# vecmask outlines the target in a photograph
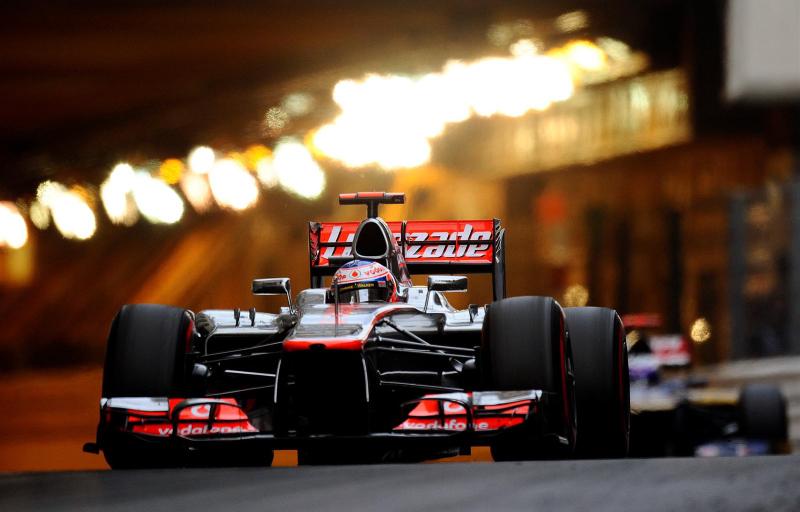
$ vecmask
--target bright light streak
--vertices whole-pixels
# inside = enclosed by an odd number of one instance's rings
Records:
[[[214,150],[206,146],[198,146],[191,151],[188,157],[188,164],[191,171],[200,174],[205,174],[209,172],[214,164],[216,158]]]
[[[279,183],[285,190],[307,199],[317,198],[325,188],[326,181],[324,173],[305,146],[295,139],[286,138],[279,141],[274,151],[273,167]]]
[[[354,168],[372,166],[388,169],[417,167],[431,161],[431,140],[441,135],[449,124],[461,122],[475,116],[488,117],[498,115],[517,117],[531,111],[547,109],[553,102],[566,100],[575,93],[570,66],[557,58],[537,54],[535,44],[527,40],[519,44],[517,55],[505,58],[485,58],[470,63],[450,62],[438,73],[430,73],[416,78],[394,75],[369,75],[362,80],[342,80],[333,88],[333,98],[343,111],[336,119],[315,132],[312,145],[323,154]]]
[[[15,204],[5,201],[0,202],[0,247],[6,246],[12,249],[20,249],[27,243],[28,237],[28,232],[26,223]]]
[[[432,140],[441,135],[450,124],[462,122],[474,117],[508,116],[515,117],[547,109],[554,103],[567,100],[575,94],[576,87],[605,81],[637,73],[646,67],[647,59],[642,54],[630,52],[623,43],[602,37],[596,43],[585,40],[574,40],[541,54],[538,40],[532,38],[533,24],[523,19],[509,24],[496,25],[490,32],[506,46],[510,43],[511,57],[489,57],[469,62],[450,61],[438,72],[415,76],[368,74],[361,80],[347,79],[339,81],[332,90],[332,98],[342,112],[332,121],[315,130],[308,145],[316,153],[338,161],[351,168],[377,167],[389,170],[421,166],[430,161]],[[577,11],[561,18],[565,27],[581,27],[589,22],[585,12]]]
[[[216,162],[210,171],[208,176],[212,194],[217,203],[220,207],[232,209],[237,211],[246,209],[256,204],[259,196],[259,190],[257,181],[239,161],[231,159],[221,159]]]
[[[126,163],[121,163],[116,165],[109,176],[100,188],[100,194],[103,205],[107,215],[112,223],[130,226],[136,223],[138,219],[138,212],[135,203],[131,194],[135,181],[135,173],[132,167]]]
[[[161,180],[152,176],[147,171],[136,171],[132,189],[133,198],[141,214],[150,222],[156,224],[174,224],[182,218],[184,211],[184,203],[178,193],[170,186]]]
[[[180,187],[189,202],[197,213],[204,213],[212,206],[213,202],[211,191],[208,181],[207,176],[190,172],[183,175],[180,183]]]
[[[65,238],[84,240],[91,238],[96,230],[96,220],[94,212],[80,193],[68,189],[58,182],[46,181],[37,188],[37,200],[50,210],[55,226]]]

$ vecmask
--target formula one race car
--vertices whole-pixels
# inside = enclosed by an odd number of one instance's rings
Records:
[[[505,232],[498,220],[385,222],[377,215],[379,205],[404,203],[404,194],[370,192],[339,195],[340,204],[366,204],[369,217],[360,222],[309,223],[309,256],[312,287],[292,297],[289,278],[255,279],[251,285],[255,295],[285,294],[290,304],[276,314],[211,309],[196,314],[184,309],[158,305],[124,305],[113,321],[108,341],[96,442],[87,444],[84,450],[103,454],[112,468],[188,465],[270,465],[274,449],[297,449],[299,464],[355,463],[420,460],[469,453],[471,445],[488,445],[497,461],[571,456],[620,457],[627,454],[630,417],[627,356],[623,324],[615,311],[603,308],[562,308],[552,297],[505,297]],[[487,273],[492,275],[494,303],[455,310],[442,293],[467,291],[467,278],[461,273]],[[413,286],[410,274],[427,274],[427,286]]]
[[[660,316],[653,314],[624,315],[625,324],[628,330],[631,406],[633,411],[630,449],[633,456],[734,456],[782,453],[788,450],[788,423],[785,397],[777,386],[764,383],[747,384],[740,389],[736,388],[709,386],[708,381],[688,372],[691,361],[691,349],[686,339],[678,334],[657,334],[661,324]]]

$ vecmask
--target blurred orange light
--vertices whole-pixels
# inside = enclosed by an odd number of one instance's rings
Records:
[[[178,183],[185,170],[185,166],[182,161],[174,158],[171,158],[164,161],[159,168],[159,177],[166,183],[170,185],[174,185]]]
[[[257,170],[258,163],[264,158],[268,158],[272,156],[272,151],[264,145],[259,144],[255,144],[248,147],[244,152],[243,157],[245,164],[249,170],[253,171]]]
[[[315,139],[318,129],[313,129],[306,133],[303,139],[303,143],[310,152],[314,158],[323,158],[327,156],[315,143]]]
[[[690,336],[693,341],[698,344],[704,343],[710,339],[712,334],[711,326],[706,318],[700,317],[693,322],[690,328]]]
[[[582,307],[587,305],[589,297],[588,290],[583,286],[579,284],[569,286],[565,291],[563,298],[563,305],[567,307]]]
[[[71,192],[81,197],[86,204],[93,210],[94,210],[97,205],[97,200],[95,195],[92,190],[86,186],[78,185],[74,185],[70,188],[70,192]]]

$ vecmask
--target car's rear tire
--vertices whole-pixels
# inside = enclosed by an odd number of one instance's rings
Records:
[[[576,447],[578,456],[613,458],[626,456],[629,448],[630,422],[630,395],[627,350],[623,325],[617,313],[611,309],[595,307],[565,308],[567,327],[572,345],[575,370],[577,409],[580,414]]]
[[[539,458],[549,458],[568,455],[575,445],[576,419],[571,347],[565,333],[563,310],[553,298],[527,296],[500,300],[489,306],[483,326],[480,368],[484,389],[501,391],[538,389],[544,392],[543,403],[545,413],[537,420],[546,422],[545,430],[558,436],[550,439],[536,439],[542,432],[527,432],[523,429],[500,435],[490,449],[495,460],[517,460]]]
[[[185,357],[193,330],[193,319],[189,310],[163,305],[138,304],[123,306],[113,321],[108,339],[102,386],[103,398],[124,397],[166,397],[181,398],[190,396]],[[102,423],[98,437],[108,464],[114,469],[131,468],[170,467],[187,464],[208,465],[253,465],[253,460],[271,462],[272,452],[255,454],[250,450],[228,450],[223,454],[214,454],[208,461],[201,452],[189,460],[160,439],[151,440],[114,429],[102,429]]]
[[[788,437],[788,429],[787,412],[785,399],[780,389],[772,384],[749,384],[742,389],[739,400],[739,411],[740,433],[749,438],[769,441],[775,445],[785,442]]]

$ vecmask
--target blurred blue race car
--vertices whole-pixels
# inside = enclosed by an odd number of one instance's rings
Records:
[[[629,353],[630,390],[632,415],[631,420],[630,448],[632,456],[735,456],[783,453],[789,451],[786,400],[779,388],[770,384],[749,384],[739,388],[709,387],[708,380],[693,377],[689,371],[692,361],[690,344],[681,334],[658,334],[661,323],[660,316],[652,314],[624,315]]]

